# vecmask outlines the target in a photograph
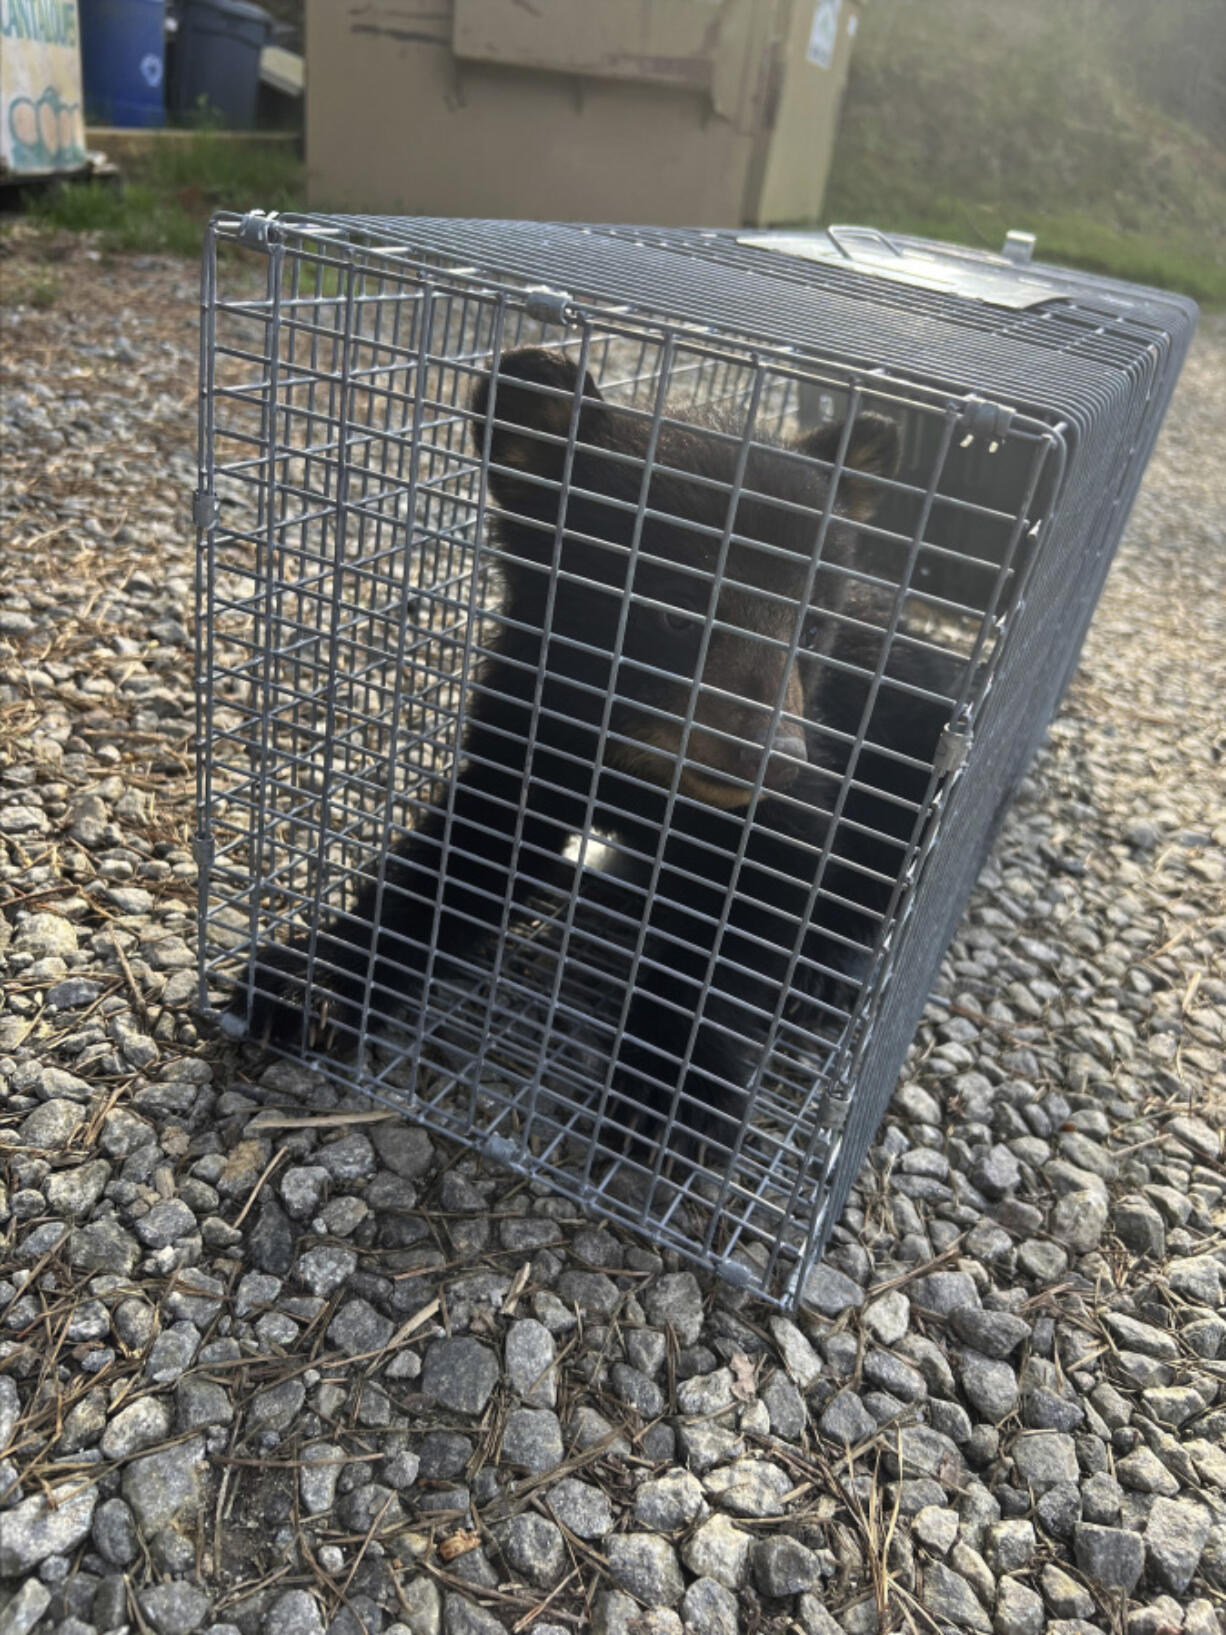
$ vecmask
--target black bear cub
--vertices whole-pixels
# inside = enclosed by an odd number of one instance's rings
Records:
[[[258,951],[253,999],[236,998],[230,1027],[292,1047],[320,1037],[351,1044],[361,1025],[369,978],[368,1026],[402,1013],[424,974],[452,981],[476,975],[505,916],[574,883],[563,854],[573,835],[593,831],[612,840],[639,901],[644,936],[613,1069],[607,1117],[640,1145],[668,1126],[732,1149],[771,1020],[807,994],[815,1022],[841,1014],[863,974],[911,838],[936,746],[958,681],[911,643],[886,653],[885,684],[872,685],[896,588],[855,578],[862,546],[855,525],[870,518],[899,457],[894,423],[871,414],[776,447],[743,439],[740,426],[653,417],[611,405],[564,354],[527,347],[505,353],[471,397],[473,442],[489,455],[490,530],[504,581],[498,628],[472,691],[460,775],[372,872],[351,908],[296,942]],[[303,1016],[308,967],[317,1010]],[[843,456],[833,498],[830,468]],[[850,748],[865,727],[870,747]]]

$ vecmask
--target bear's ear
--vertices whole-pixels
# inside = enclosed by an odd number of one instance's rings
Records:
[[[582,402],[577,441],[598,442],[597,416],[603,415],[601,395],[589,373],[580,378],[576,365],[561,352],[528,347],[505,352],[497,361],[494,370],[478,379],[471,398],[473,439],[479,452],[485,448],[486,428],[492,403],[494,421],[490,434],[490,486],[499,503],[512,509],[540,509],[540,497],[548,492],[516,480],[514,473],[519,472],[560,482],[564,466],[566,444],[574,415],[577,394]],[[524,504],[533,488],[538,499],[535,505]]]
[[[901,449],[899,429],[895,421],[872,412],[857,417],[851,426],[836,495],[836,508],[840,514],[861,522],[870,520],[879,507],[884,490],[879,484],[865,478],[892,477],[899,468]],[[830,464],[837,459],[846,423],[836,422],[802,435],[794,445],[797,452]]]

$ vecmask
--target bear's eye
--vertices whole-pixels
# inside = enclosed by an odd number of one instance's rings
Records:
[[[802,627],[799,643],[800,648],[812,649],[817,643],[821,634],[822,626],[821,620],[816,614],[810,613],[806,618]]]
[[[661,609],[660,617],[663,624],[669,631],[676,633],[695,633],[700,627],[694,615],[687,610],[671,608]]]

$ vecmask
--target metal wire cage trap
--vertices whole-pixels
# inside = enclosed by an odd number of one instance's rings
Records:
[[[1189,339],[1195,308],[1168,296],[999,258],[851,230],[799,236],[346,217],[265,217],[217,217],[206,244],[202,308],[198,645],[201,1006],[228,1001],[226,1031],[253,1034],[658,1241],[783,1305],[795,1305],[882,1115],[938,965],[1004,810],[1067,681]]]

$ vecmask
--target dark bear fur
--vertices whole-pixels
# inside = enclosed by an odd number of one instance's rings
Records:
[[[611,406],[563,354],[528,347],[507,353],[472,394],[474,444],[489,453],[490,531],[504,574],[501,620],[470,704],[462,770],[449,805],[442,795],[384,859],[382,893],[373,875],[352,908],[319,929],[313,946],[315,988],[328,996],[314,1019],[340,1043],[358,1032],[368,969],[373,969],[370,1020],[394,1016],[416,974],[453,979],[478,972],[506,912],[574,884],[561,855],[572,836],[589,828],[613,840],[647,932],[613,1078],[615,1122],[650,1134],[663,1116],[732,1147],[769,1022],[788,996],[808,994],[816,1020],[849,1003],[867,965],[910,840],[949,703],[871,684],[896,587],[856,580],[862,545],[854,523],[868,521],[898,458],[896,426],[872,414],[777,447],[746,443],[737,428],[664,419],[653,437],[651,416]],[[247,1031],[294,1047],[310,1036],[301,1001],[311,947],[307,940],[260,950]],[[886,676],[948,698],[958,689],[950,663],[906,642],[890,649]],[[850,751],[867,712],[870,747],[861,751],[836,824],[830,823]],[[702,633],[721,556],[724,562],[704,661]],[[831,505],[829,469],[841,450],[844,464]],[[821,518],[830,510],[819,567],[813,568]],[[694,722],[677,766],[692,697]],[[809,915],[819,868],[822,895]],[[438,888],[446,832],[446,880]]]

